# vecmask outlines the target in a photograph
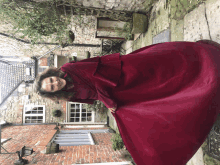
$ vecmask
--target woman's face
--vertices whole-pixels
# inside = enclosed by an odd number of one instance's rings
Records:
[[[52,77],[48,77],[42,80],[42,89],[48,92],[55,92],[61,90],[66,84],[66,80],[55,76],[50,76]]]

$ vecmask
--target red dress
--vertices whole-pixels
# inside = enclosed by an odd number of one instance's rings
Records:
[[[121,136],[126,147],[132,156],[137,165],[185,165],[196,152],[205,140],[213,125],[219,113],[220,85],[219,81],[220,73],[220,50],[214,46],[198,42],[168,42],[151,45],[140,49],[121,57],[119,53],[84,60],[63,65],[61,69],[72,77],[76,81],[75,88],[78,92],[75,99],[70,100],[92,104],[94,100],[100,100],[109,108],[117,106],[116,113],[112,113],[117,123]]]

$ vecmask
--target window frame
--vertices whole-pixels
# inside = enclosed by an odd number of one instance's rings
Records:
[[[95,122],[95,112],[93,111],[89,112],[91,113],[91,121],[82,121],[82,111],[83,107],[82,109],[83,104],[84,104],[86,103],[72,102],[67,102],[67,106],[65,107],[67,107],[66,120],[67,122],[80,124],[82,123],[86,124],[90,124]],[[71,105],[72,104],[79,104],[80,108],[79,107],[80,111],[80,115],[79,120],[80,118],[79,122],[71,122],[70,119]],[[88,113],[87,110],[86,108],[86,113]]]
[[[39,123],[25,123],[25,117],[28,116],[42,116],[43,117],[42,122],[43,123],[45,123],[45,105],[39,105],[27,104],[29,105],[24,105],[23,112],[23,123],[26,124],[41,124]],[[43,107],[43,114],[25,114],[26,110],[27,111],[32,111],[30,110],[36,107]],[[27,110],[26,109],[27,107]]]
[[[49,68],[49,66],[38,66],[38,74],[40,74],[44,71],[40,72],[39,71],[40,67],[41,69],[45,68],[45,70]]]

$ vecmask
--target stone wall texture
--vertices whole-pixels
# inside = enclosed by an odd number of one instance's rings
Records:
[[[18,97],[15,97],[11,96],[10,99],[7,100],[7,107],[6,109],[2,109],[0,110],[1,112],[0,121],[2,120],[6,121],[10,123],[17,123],[15,124],[23,123],[23,113],[24,105],[34,104],[35,105],[45,105],[45,122],[48,123],[60,122],[64,122],[65,116],[65,114],[58,118],[52,116],[52,111],[55,110],[60,110],[63,112],[64,108],[62,107],[65,106],[66,102],[64,101],[60,101],[60,103],[57,103],[49,99],[47,99],[43,98],[34,92],[34,85],[32,84],[31,83],[29,87],[25,87],[25,91],[21,93],[20,93]],[[47,58],[42,58],[39,60],[40,64],[38,65],[43,66],[47,66]],[[25,95],[29,95],[29,98],[31,99],[28,100],[23,97]]]
[[[0,54],[4,56],[14,56],[25,57],[40,56],[44,54],[56,46],[52,45],[33,45],[18,41],[14,39],[5,36],[0,34]],[[110,10],[130,11],[135,12],[147,12],[149,8],[156,0],[110,0],[75,0],[76,4],[81,6],[98,8]],[[75,33],[75,41],[72,43],[81,44],[89,44],[100,45],[102,40],[95,38],[96,26],[96,16],[82,16],[83,21],[79,23],[79,21],[73,14],[71,23],[68,27]],[[84,54],[85,51],[89,51],[91,54],[91,58],[96,56],[101,52],[100,48],[92,47],[86,46],[88,47],[80,46],[69,46],[65,48],[59,48],[54,51],[58,55],[71,56],[73,52],[78,52],[78,54]],[[10,34],[9,35],[13,34],[12,30],[13,28],[10,22],[1,22],[0,27],[0,33]],[[45,42],[51,42],[51,39],[45,38]],[[38,2],[46,1],[48,0],[34,0]],[[17,34],[16,37],[19,38],[22,34]],[[29,41],[27,37],[23,40]]]
[[[54,45],[46,45],[40,44],[34,45],[28,44],[6,36],[0,34],[0,54],[3,56],[17,56],[21,58],[36,56],[38,57],[43,55],[45,54],[52,49],[58,46]],[[83,16],[83,23],[81,24],[75,23],[73,22],[74,16],[73,17],[71,23],[68,28],[73,31],[75,35],[75,39],[74,44],[86,44],[99,45],[101,44],[101,40],[97,38],[95,38],[95,28],[96,18],[93,16]],[[83,55],[85,51],[89,51],[91,54],[91,56],[101,51],[100,47],[80,46],[70,46],[63,48],[61,47],[54,50],[53,53],[59,55],[68,56],[72,56],[73,51],[74,52],[78,52],[78,54],[82,54]],[[13,28],[11,24],[3,22],[0,26],[0,31],[1,33],[10,35],[13,34],[12,28],[13,30]],[[45,37],[45,42],[52,43],[56,43],[50,39],[46,38]],[[20,39],[21,34],[17,34],[15,37],[19,39]],[[24,41],[30,41],[27,37]],[[46,57],[50,56],[49,55],[49,54],[45,56]]]
[[[54,46],[55,45],[50,46],[38,45],[33,45],[22,42],[3,35],[0,35],[0,54],[3,56],[17,56],[21,58],[26,57],[39,56],[47,52],[48,50],[53,48]],[[0,20],[0,32],[11,36],[13,33],[13,27],[10,23],[2,22]],[[15,37],[20,39],[21,34],[20,33],[15,36]],[[27,39],[26,41],[28,41]]]
[[[111,10],[115,10],[136,11],[134,12],[141,11],[146,11],[149,5],[150,4],[159,0],[72,0],[71,2],[81,6],[87,7],[91,7],[104,9]],[[40,2],[47,1],[49,0],[35,0],[33,1]]]
[[[30,97],[30,99],[28,100],[24,99],[21,95],[18,100],[14,100],[12,96],[12,99],[8,101],[7,102],[7,109],[5,110],[1,110],[0,122],[2,120],[3,120],[9,123],[19,124],[23,123],[23,119],[24,111],[23,113],[24,105],[34,104],[32,105],[45,105],[45,122],[47,123],[64,122],[65,118],[66,108],[66,101],[61,101],[58,103],[53,101],[49,99],[43,98],[37,94],[33,92],[33,85],[30,86],[25,88],[25,92],[24,95],[29,95]],[[61,110],[62,112],[62,116],[60,117],[53,117],[52,114],[53,110]]]
[[[65,56],[72,56],[72,53],[77,52],[77,56],[83,56],[84,58],[84,54],[87,50],[88,51],[91,53],[91,57],[93,57],[101,51],[101,48],[99,47],[92,47],[88,45],[101,45],[101,41],[99,38],[95,38],[96,26],[96,17],[92,16],[82,16],[82,20],[83,20],[81,24],[77,23],[76,19],[73,15],[71,23],[69,26],[75,36],[75,40],[72,42],[75,44],[83,44],[86,46],[70,46],[60,49],[56,49],[54,52],[55,54]]]
[[[26,88],[25,96],[26,95],[30,95],[30,99],[28,101],[24,102],[23,103],[27,105],[28,104],[41,105],[45,105],[45,122],[48,123],[60,122],[64,122],[65,118],[64,109],[63,105],[67,102],[63,101],[61,101],[58,103],[46,98],[43,98],[37,94],[33,91],[34,86],[32,84],[31,86]],[[61,110],[63,112],[61,117],[53,117],[52,114],[53,110]]]
[[[101,8],[109,10],[116,10],[137,11],[146,11],[146,6],[144,5],[146,2],[146,0],[94,0],[76,0],[77,3],[81,5],[86,7],[90,7]],[[147,0],[149,3],[153,0]]]
[[[22,123],[21,110],[23,110],[23,106],[21,105],[19,105],[19,101],[15,99],[13,98],[15,97],[11,97],[11,99],[7,101],[7,109],[1,109],[1,112],[0,121],[6,121],[10,123]]]

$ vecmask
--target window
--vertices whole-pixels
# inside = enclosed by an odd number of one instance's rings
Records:
[[[93,111],[90,111],[85,108],[84,107],[82,103],[80,103],[68,102],[68,122],[94,122],[94,118],[95,116]]]
[[[38,74],[40,74],[45,70],[49,68],[49,66],[38,66]]]
[[[26,123],[45,123],[45,105],[25,105],[24,108],[23,122]]]

